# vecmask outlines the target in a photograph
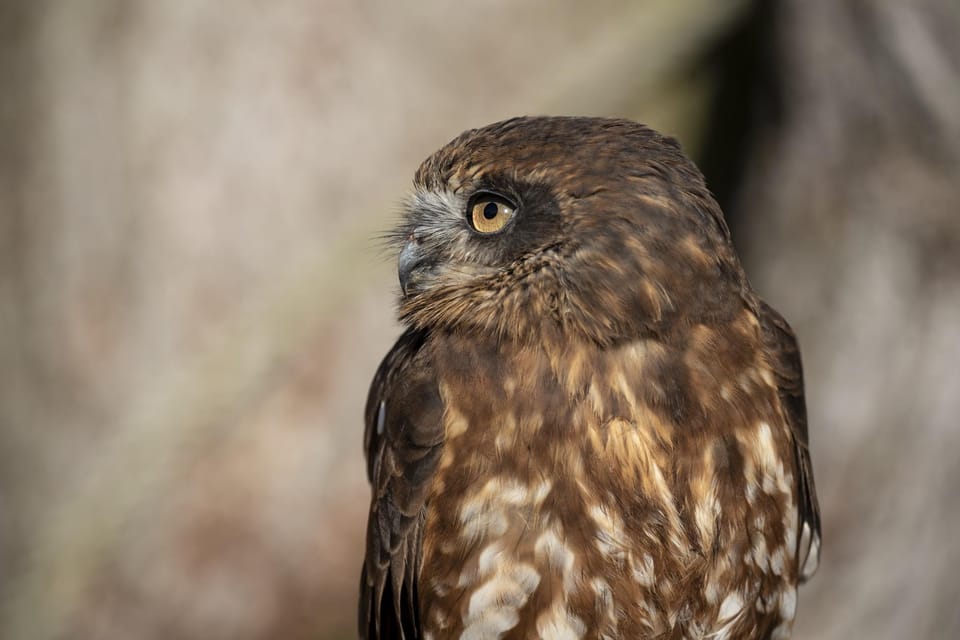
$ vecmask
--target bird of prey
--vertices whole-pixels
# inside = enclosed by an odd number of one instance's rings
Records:
[[[810,462],[800,354],[788,322],[754,293],[735,254],[723,215],[699,173],[674,140],[630,120],[523,116],[462,133],[420,165],[400,226],[391,236],[399,252],[399,317],[407,328],[375,373],[365,411],[365,446],[372,493],[361,582],[359,631],[362,638],[448,639],[529,638],[785,638],[791,635],[799,585],[817,569],[821,525]]]

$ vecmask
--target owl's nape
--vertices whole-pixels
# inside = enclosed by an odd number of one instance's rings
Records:
[[[819,517],[808,446],[799,351],[788,323],[753,293],[732,248],[722,214],[695,168],[675,142],[633,122],[588,118],[518,118],[463,133],[421,164],[398,237],[399,314],[407,329],[376,372],[367,405],[365,443],[373,492],[361,592],[360,636],[420,638],[677,637],[784,638],[792,631],[797,584],[813,570],[820,545]]]

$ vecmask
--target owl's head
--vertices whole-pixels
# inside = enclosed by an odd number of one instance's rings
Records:
[[[606,344],[662,331],[681,315],[698,322],[728,317],[746,284],[719,207],[704,185],[702,176],[673,140],[631,121],[594,118],[522,117],[465,132],[428,158],[418,169],[402,222],[393,234],[399,249],[400,319],[415,326],[493,335],[500,339],[534,340],[545,331]]]

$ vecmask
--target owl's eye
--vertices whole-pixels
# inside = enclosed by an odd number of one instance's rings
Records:
[[[469,209],[469,215],[471,226],[477,231],[484,234],[490,234],[502,230],[515,213],[515,206],[504,198],[490,194],[478,194],[471,203]]]

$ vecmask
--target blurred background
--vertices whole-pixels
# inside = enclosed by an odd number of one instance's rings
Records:
[[[519,114],[621,115],[677,136],[702,167],[726,213],[756,289],[791,319],[804,351],[814,465],[825,525],[821,570],[800,595],[798,638],[960,638],[960,4],[953,0],[661,0],[424,2],[284,0],[234,3],[0,0],[0,637],[12,640],[352,638],[368,493],[362,462],[362,404],[375,367],[401,329],[394,320],[395,262],[378,248],[419,161],[462,130]]]

